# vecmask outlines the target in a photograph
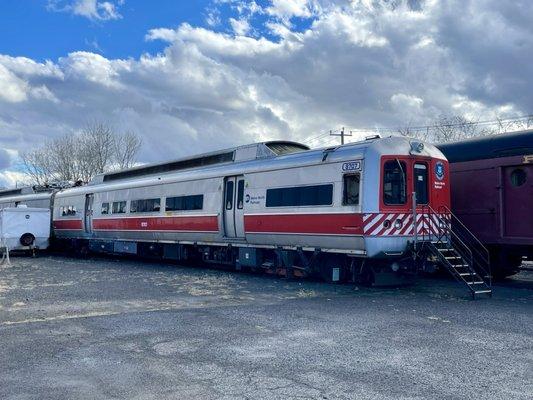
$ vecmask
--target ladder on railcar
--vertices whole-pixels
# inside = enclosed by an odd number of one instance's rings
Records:
[[[422,245],[440,262],[455,279],[466,286],[474,299],[479,295],[487,295],[492,297],[492,278],[490,268],[489,252],[482,244],[447,206],[439,207],[438,212],[426,204],[418,219],[416,232],[420,232]]]

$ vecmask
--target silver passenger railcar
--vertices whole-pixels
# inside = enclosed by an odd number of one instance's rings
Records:
[[[57,239],[80,250],[155,257],[184,261],[197,260],[289,275],[319,274],[328,279],[375,279],[376,272],[407,270],[412,245],[418,233],[414,215],[412,193],[416,193],[418,207],[429,205],[434,208],[449,205],[448,163],[441,152],[432,145],[404,137],[373,138],[364,141],[312,151],[299,143],[277,141],[260,143],[160,164],[151,165],[100,175],[87,185],[63,190],[56,194],[53,204],[53,228]]]

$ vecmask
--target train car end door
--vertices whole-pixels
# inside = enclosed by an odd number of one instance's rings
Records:
[[[225,178],[224,193],[224,224],[225,236],[229,238],[244,238],[244,193],[245,181],[243,176],[233,176]]]

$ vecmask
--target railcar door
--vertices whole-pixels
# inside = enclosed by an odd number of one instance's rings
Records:
[[[85,200],[84,218],[84,222],[85,232],[88,233],[92,233],[92,225],[93,207],[94,195],[92,194],[87,194]]]
[[[531,200],[533,197],[533,165],[522,165],[518,166],[506,167],[504,170],[504,181],[503,185],[504,193],[503,220],[504,222],[505,236],[528,238],[533,237],[533,213],[531,209]]]
[[[228,177],[225,179],[224,202],[224,222],[225,236],[229,238],[244,238],[244,189],[245,183],[243,175]]]

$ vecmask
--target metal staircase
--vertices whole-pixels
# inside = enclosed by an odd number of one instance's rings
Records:
[[[416,229],[420,232],[423,245],[450,273],[455,279],[467,286],[474,300],[478,294],[492,296],[492,280],[490,268],[489,252],[483,245],[449,209],[444,206],[439,208],[438,212],[429,206],[423,206],[423,211],[418,219],[420,226]]]

